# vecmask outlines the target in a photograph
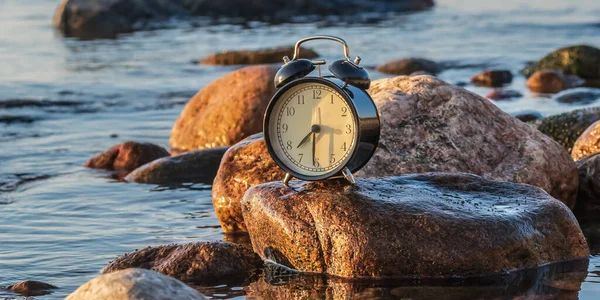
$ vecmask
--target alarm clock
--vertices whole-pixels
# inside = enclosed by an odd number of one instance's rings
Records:
[[[365,165],[372,156],[377,146],[380,134],[380,123],[377,109],[373,101],[366,91],[370,85],[370,79],[367,71],[359,65],[361,59],[357,56],[354,61],[350,61],[348,44],[342,38],[321,35],[301,39],[296,43],[293,58],[284,57],[284,65],[277,71],[274,82],[277,90],[268,105],[265,113],[263,127],[264,136],[269,153],[278,166],[286,172],[283,182],[287,185],[292,178],[310,181],[324,180],[330,178],[344,178],[354,185],[355,181],[352,174]],[[326,64],[325,60],[315,61],[299,58],[301,44],[312,40],[330,40],[342,44],[345,58],[335,61],[328,66],[331,76],[321,76],[320,66]],[[319,76],[308,76],[317,66]]]

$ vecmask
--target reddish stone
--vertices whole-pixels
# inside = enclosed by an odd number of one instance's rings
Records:
[[[101,169],[127,171],[131,171],[149,162],[162,157],[169,156],[169,153],[163,148],[157,145],[149,143],[141,143],[133,141],[128,141],[114,146],[107,151],[87,161],[84,165],[85,167]]]

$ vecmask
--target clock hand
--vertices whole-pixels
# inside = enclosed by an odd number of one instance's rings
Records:
[[[304,144],[312,134],[317,133],[320,131],[320,126],[315,124],[311,126],[311,130],[301,141],[298,145],[297,148],[298,148]]]
[[[313,166],[315,166],[315,158],[316,142],[316,133],[313,132],[313,137],[312,141],[313,139],[312,148],[312,154]]]

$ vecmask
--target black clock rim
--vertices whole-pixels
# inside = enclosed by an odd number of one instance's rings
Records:
[[[324,180],[339,174],[354,158],[359,149],[361,134],[359,119],[359,117],[352,99],[340,86],[329,80],[318,77],[303,77],[289,82],[278,90],[276,92],[271,99],[267,107],[263,120],[263,133],[266,145],[269,153],[272,158],[280,168],[294,177],[302,180],[313,181]],[[271,143],[268,127],[269,118],[275,105],[275,100],[282,96],[285,92],[295,85],[303,82],[315,82],[324,84],[332,88],[340,93],[352,111],[354,117],[354,121],[356,125],[356,136],[351,155],[346,164],[340,164],[340,166],[322,175],[312,176],[307,176],[296,172],[287,167],[279,158],[275,153]]]

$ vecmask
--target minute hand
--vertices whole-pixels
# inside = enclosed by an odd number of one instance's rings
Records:
[[[312,129],[300,142],[297,146],[297,148],[298,148],[304,144],[310,137],[313,133]]]

